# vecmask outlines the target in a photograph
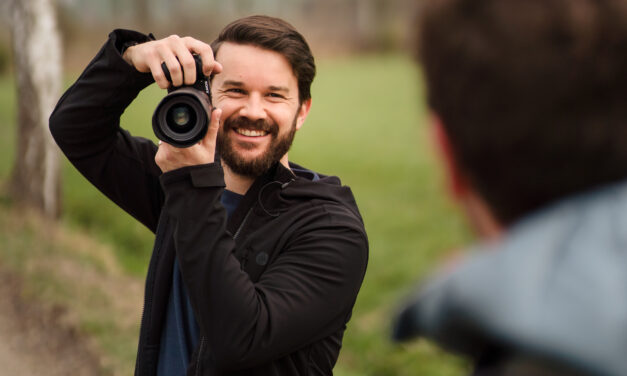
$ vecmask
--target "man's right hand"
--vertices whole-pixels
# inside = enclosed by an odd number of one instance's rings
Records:
[[[192,53],[198,54],[201,58],[203,63],[203,72],[207,77],[212,73],[220,73],[222,69],[220,63],[216,62],[210,45],[191,37],[180,37],[176,35],[172,35],[163,39],[137,44],[126,49],[123,55],[124,60],[141,72],[150,72],[159,87],[165,89],[169,87],[170,83],[165,76],[160,64],[165,63],[171,75],[173,86],[179,86],[183,84],[190,85],[196,81],[196,73],[195,64]]]

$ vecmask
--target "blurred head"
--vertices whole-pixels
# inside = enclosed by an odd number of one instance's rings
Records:
[[[487,205],[500,224],[508,225],[526,214],[559,198],[627,177],[627,35],[627,0],[431,0],[424,3],[418,30],[417,49],[426,79],[429,104],[440,123],[450,148],[450,156],[459,174]]]

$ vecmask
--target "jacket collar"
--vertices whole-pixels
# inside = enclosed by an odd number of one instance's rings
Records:
[[[227,225],[227,229],[231,234],[235,234],[237,230],[242,224],[249,212],[255,205],[259,198],[260,194],[263,190],[264,195],[268,193],[268,190],[275,190],[280,188],[284,185],[294,180],[296,177],[292,171],[281,164],[277,162],[264,174],[259,177],[255,180],[230,218]]]

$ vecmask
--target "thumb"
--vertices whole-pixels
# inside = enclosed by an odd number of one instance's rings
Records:
[[[216,108],[211,111],[210,117],[210,121],[206,135],[202,141],[204,144],[211,143],[215,144],[217,138],[217,134],[219,129],[221,125],[220,122],[221,121],[222,109]]]

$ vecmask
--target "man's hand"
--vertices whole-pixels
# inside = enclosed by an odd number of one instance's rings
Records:
[[[222,66],[214,60],[213,52],[210,45],[190,37],[180,37],[176,35],[172,35],[163,39],[143,43],[127,48],[123,56],[124,60],[133,66],[140,72],[150,72],[160,88],[165,89],[170,85],[161,67],[161,63],[165,63],[171,75],[173,86],[179,86],[183,84],[192,85],[196,80],[195,62],[191,53],[199,54],[203,63],[203,72],[207,77],[212,73],[218,73],[222,72]]]
[[[166,143],[159,142],[159,146],[158,151],[155,157],[155,161],[163,173],[187,166],[214,163],[217,133],[220,127],[221,109],[215,109],[211,112],[210,121],[207,133],[204,138],[195,145],[185,148],[177,148]]]

